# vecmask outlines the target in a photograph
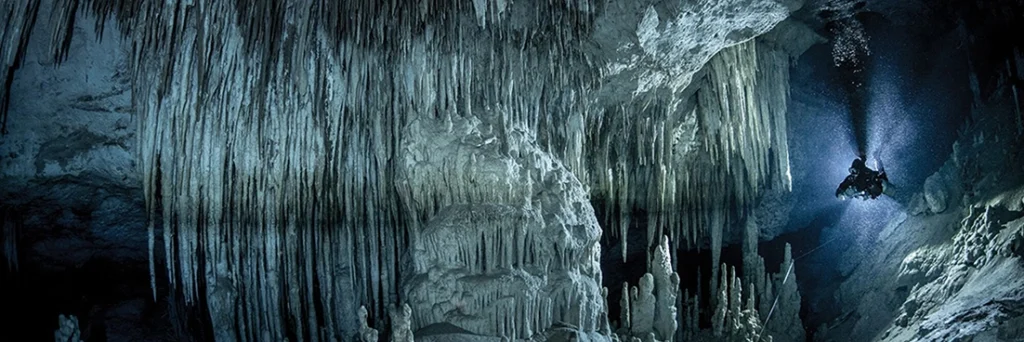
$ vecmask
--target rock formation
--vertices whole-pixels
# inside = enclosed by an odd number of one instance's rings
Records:
[[[964,126],[949,158],[925,183],[922,191],[914,195],[907,215],[896,215],[885,227],[868,248],[848,250],[843,257],[859,261],[837,293],[841,305],[852,311],[830,323],[816,334],[822,340],[861,340],[872,339],[889,341],[982,339],[1011,340],[1021,336],[1015,330],[1024,308],[1024,269],[1019,262],[1024,227],[1023,180],[1014,167],[1020,164],[1020,156],[1009,152],[1011,148],[1021,148],[1014,126],[1006,124],[1015,120],[1015,112],[999,101],[992,101],[974,109],[987,115],[973,117],[972,123]],[[1005,150],[998,141],[1011,142]]]
[[[674,253],[658,245],[663,235],[682,248],[696,247],[709,238],[717,256],[731,220],[721,207],[748,208],[764,188],[787,189],[790,184],[785,116],[790,54],[802,49],[757,40],[800,6],[796,1],[752,0],[661,2],[428,1],[416,6],[393,0],[370,6],[361,2],[312,2],[287,6],[276,2],[15,0],[1,5],[0,62],[0,117],[4,129],[0,197],[21,222],[4,225],[5,260],[14,266],[22,241],[53,245],[45,258],[89,259],[91,254],[148,264],[152,299],[181,298],[188,312],[208,313],[214,334],[220,339],[331,340],[362,334],[358,307],[378,326],[391,326],[388,308],[399,296],[410,305],[413,329],[444,322],[483,335],[526,338],[565,323],[584,335],[609,330],[601,284],[599,236],[626,245],[636,209],[646,210],[647,247],[659,254],[631,304],[643,313],[623,322],[661,340],[677,333],[678,281],[669,269]],[[75,232],[73,241],[46,241],[64,231]],[[128,244],[131,248],[102,248],[106,242]],[[591,204],[602,205],[600,219]]]
[[[678,329],[679,315],[678,299],[680,295],[679,275],[674,272],[674,268],[669,255],[671,249],[668,236],[662,238],[656,250],[648,272],[640,278],[638,286],[630,288],[627,282],[623,286],[623,297],[621,303],[621,318],[617,332],[619,338],[625,340],[635,339],[665,341],[670,341],[676,338]]]
[[[564,167],[527,141],[510,141],[502,147],[494,133],[477,121],[452,118],[449,127],[429,121],[411,124],[410,136],[421,134],[433,139],[410,139],[400,171],[400,181],[408,186],[406,203],[419,203],[424,210],[421,215],[432,218],[416,234],[409,254],[408,269],[402,271],[408,278],[402,285],[407,300],[413,310],[415,328],[437,323],[450,323],[480,335],[528,338],[558,322],[573,325],[586,332],[597,331],[606,316],[600,284],[599,244],[600,229],[581,185]]]

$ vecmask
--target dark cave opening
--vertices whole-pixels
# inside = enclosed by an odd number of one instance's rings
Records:
[[[613,326],[621,319],[621,301],[623,293],[623,282],[628,282],[630,288],[637,286],[640,278],[648,271],[646,258],[648,252],[645,227],[648,216],[643,212],[634,212],[631,216],[631,226],[628,238],[628,247],[627,260],[623,263],[621,251],[621,240],[606,237],[601,240],[602,248],[601,266],[603,273],[602,286],[608,288],[608,317]],[[700,307],[699,325],[703,329],[711,327],[711,309],[708,304],[712,295],[709,290],[712,276],[712,255],[708,246],[693,248],[680,247],[673,244],[677,259],[674,271],[680,276],[680,298],[687,293],[691,296],[700,293],[699,303]],[[734,267],[739,277],[744,277],[742,247],[736,244],[723,243],[719,263],[725,263],[727,267]],[[783,252],[780,248],[777,256],[765,257],[766,262],[782,263]],[[603,217],[598,209],[603,207],[594,202],[594,207],[598,212],[598,217]],[[681,306],[679,316],[684,311]]]
[[[166,302],[154,303],[149,288],[149,270],[145,264],[134,264],[116,260],[93,258],[80,265],[60,270],[34,262],[23,262],[16,274],[3,269],[1,277],[5,286],[3,293],[4,310],[10,319],[4,321],[3,331],[16,332],[22,340],[51,340],[58,325],[58,315],[73,315],[77,317],[82,341],[101,341],[116,340],[115,336],[128,330],[143,329],[150,331],[163,331],[165,336],[172,336]]]
[[[806,226],[796,231],[783,234],[773,239],[759,243],[759,254],[764,258],[766,271],[775,274],[781,272],[780,267],[784,256],[785,244],[790,244],[794,265],[793,269],[801,298],[800,318],[804,325],[807,341],[812,341],[815,331],[820,324],[827,322],[839,315],[839,308],[834,304],[833,296],[842,278],[833,266],[820,260],[832,260],[832,258],[818,258],[826,255],[831,256],[836,252],[828,247],[839,239],[822,240],[822,230],[839,219],[842,213],[841,209],[823,210],[823,211]]]

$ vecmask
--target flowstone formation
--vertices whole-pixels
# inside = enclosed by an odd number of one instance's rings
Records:
[[[517,139],[509,139],[504,147],[495,137],[494,128],[477,120],[452,118],[450,122],[422,121],[410,123],[407,143],[399,174],[409,205],[423,209],[422,216],[431,218],[415,232],[403,283],[404,299],[413,309],[415,329],[438,323],[449,323],[480,335],[529,338],[557,323],[570,325],[585,333],[594,333],[607,322],[601,287],[599,227],[582,186],[559,162],[537,148],[526,130],[515,130]]]

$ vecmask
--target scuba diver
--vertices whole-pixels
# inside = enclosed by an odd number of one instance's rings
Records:
[[[874,199],[886,192],[887,189],[891,187],[884,169],[880,166],[878,172],[867,167],[863,155],[853,161],[849,170],[850,174],[841,183],[836,191],[836,197],[842,200],[852,197],[860,198],[866,200],[869,198]]]

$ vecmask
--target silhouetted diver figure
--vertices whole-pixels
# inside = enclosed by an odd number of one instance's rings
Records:
[[[850,174],[842,182],[836,190],[836,197],[844,200],[850,197],[857,197],[865,200],[869,198],[874,199],[883,194],[890,185],[884,169],[880,167],[878,172],[867,167],[863,156],[854,160],[849,170]]]

